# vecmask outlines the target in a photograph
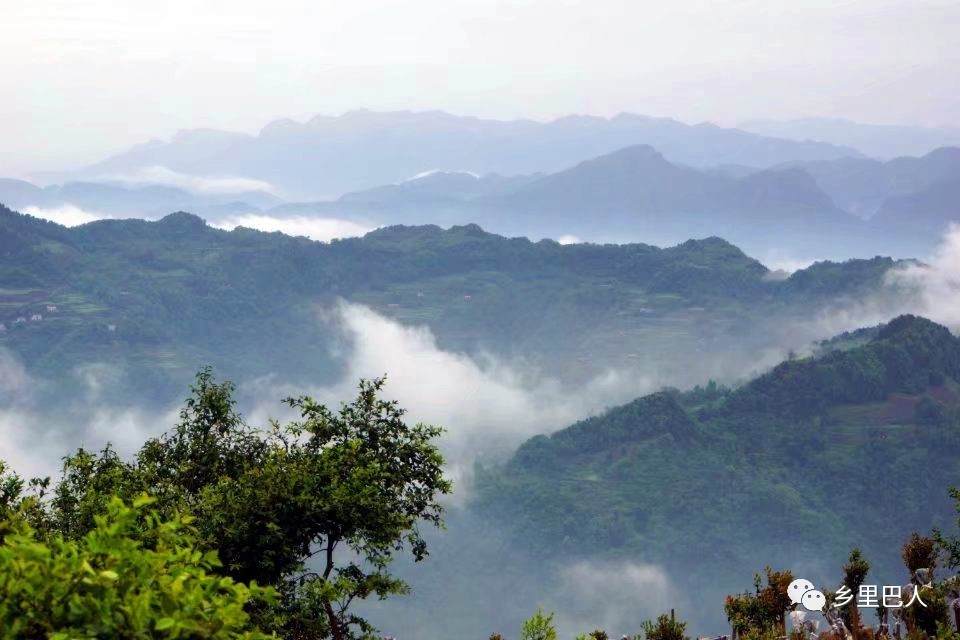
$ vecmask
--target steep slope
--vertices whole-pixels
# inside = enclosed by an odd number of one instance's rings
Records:
[[[541,178],[490,204],[512,210],[563,211],[628,211],[640,213],[650,212],[720,210],[737,205],[737,191],[732,181],[668,162],[663,155],[648,145],[638,145],[583,162],[569,169]]]
[[[951,223],[960,222],[960,170],[956,175],[941,179],[921,190],[910,194],[891,197],[885,201],[872,221],[875,225],[905,229],[924,229],[939,233]]]
[[[943,327],[915,316],[900,316],[862,344],[815,358],[788,361],[735,391],[710,386],[685,393],[665,392],[647,396],[552,434],[529,439],[503,468],[488,469],[481,477],[480,510],[513,531],[515,543],[533,548],[548,558],[598,554],[661,564],[676,570],[697,570],[700,577],[762,565],[819,567],[839,560],[852,544],[861,544],[870,559],[892,556],[909,532],[949,522],[952,510],[945,490],[958,482],[960,444],[960,341]],[[893,574],[897,566],[883,559],[873,565],[877,576]]]
[[[942,147],[934,150],[921,157],[901,157],[885,162],[861,158],[846,158],[823,162],[797,164],[813,176],[817,183],[833,200],[839,207],[863,217],[870,217],[885,206],[886,201],[923,191],[944,180],[960,178],[960,147]]]

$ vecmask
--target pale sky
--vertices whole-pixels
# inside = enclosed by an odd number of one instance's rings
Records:
[[[0,102],[0,176],[77,166],[151,138],[167,138],[178,129],[204,127],[253,132],[279,116],[305,119],[314,114],[335,115],[351,109],[441,109],[462,115],[546,119],[571,113],[610,115],[625,111],[730,125],[753,118],[839,116],[868,122],[960,125],[960,0],[402,0],[0,0],[0,74],[6,94]]]

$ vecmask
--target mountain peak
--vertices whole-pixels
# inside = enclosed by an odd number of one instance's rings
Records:
[[[944,327],[922,317],[903,315],[891,321],[879,331],[877,337],[861,346],[845,351],[835,351],[820,357],[786,361],[734,393],[727,404],[728,410],[762,411],[786,417],[807,417],[820,414],[835,406],[885,401],[891,393],[915,394],[942,383],[947,377],[960,382],[960,342]]]
[[[651,161],[653,160],[665,163],[667,162],[662,154],[650,145],[644,144],[640,144],[627,147],[607,155],[606,157],[611,158],[625,159],[641,161]]]
[[[942,146],[931,151],[923,157],[926,159],[935,160],[956,162],[960,162],[960,147],[954,146]]]
[[[155,223],[161,225],[167,228],[180,229],[202,229],[206,227],[206,221],[200,217],[194,214],[182,211],[179,211],[166,215]]]
[[[903,314],[890,321],[879,330],[876,340],[902,341],[913,337],[925,335],[932,336],[936,341],[943,340],[952,341],[953,337],[947,328],[924,317],[907,314]]]

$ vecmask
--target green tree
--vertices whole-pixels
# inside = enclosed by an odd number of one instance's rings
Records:
[[[408,591],[408,585],[390,574],[387,567],[396,553],[407,547],[417,562],[427,556],[427,546],[418,525],[423,522],[442,527],[442,508],[436,498],[452,489],[442,472],[443,459],[434,443],[442,429],[422,424],[408,425],[398,403],[379,398],[385,379],[361,381],[357,398],[334,411],[306,396],[285,400],[300,416],[298,420],[259,431],[247,426],[235,411],[232,384],[216,382],[209,368],[201,371],[174,430],[145,444],[132,462],[122,461],[110,447],[97,454],[81,450],[66,460],[63,477],[50,504],[51,529],[67,537],[81,537],[103,511],[106,497],[115,494],[127,497],[145,492],[157,497],[157,511],[166,515],[182,511],[195,514],[200,547],[218,552],[226,573],[237,580],[271,585],[281,593],[280,607],[256,612],[261,627],[300,637],[329,637],[339,640],[369,635],[374,629],[350,608],[355,601],[373,596],[383,598]]]
[[[735,637],[743,637],[750,633],[784,633],[785,625],[786,611],[790,609],[791,603],[786,589],[793,578],[791,571],[774,571],[769,567],[765,568],[766,585],[761,587],[763,579],[759,573],[754,575],[754,593],[745,593],[726,596],[725,611]]]
[[[544,616],[539,607],[536,614],[524,622],[521,629],[520,640],[557,640],[557,634],[553,624],[554,613]]]
[[[936,543],[932,538],[920,535],[914,531],[903,547],[902,552],[902,558],[911,576],[919,569],[924,568],[928,568],[932,573],[936,566]]]
[[[870,568],[869,562],[863,557],[862,553],[858,547],[853,547],[847,561],[842,567],[843,575],[843,584],[856,594],[865,580]],[[860,613],[855,601],[842,609],[840,614],[853,635],[855,640],[860,637]]]
[[[608,634],[603,630],[598,629],[591,632],[587,634],[582,634],[577,636],[575,640],[609,640]]]
[[[672,616],[665,614],[661,614],[655,621],[647,620],[640,624],[645,634],[646,640],[689,640],[685,635],[686,623],[675,620]]]
[[[258,631],[244,607],[252,601],[268,602],[274,595],[272,589],[239,583],[213,573],[221,567],[214,551],[202,552],[196,545],[195,532],[187,515],[163,522],[156,513],[147,509],[153,500],[142,496],[130,506],[115,498],[108,502],[106,513],[96,518],[94,527],[79,539],[67,539],[60,535],[41,536],[21,514],[12,514],[6,522],[6,530],[0,554],[0,638],[120,638],[263,639],[272,637]]]
[[[947,535],[938,529],[935,529],[932,536],[936,544],[938,550],[944,554],[946,567],[950,569],[955,569],[960,567],[960,538],[956,535]],[[949,495],[955,500],[955,508],[958,514],[960,514],[960,488],[949,488]],[[958,527],[960,527],[960,519],[958,519]]]

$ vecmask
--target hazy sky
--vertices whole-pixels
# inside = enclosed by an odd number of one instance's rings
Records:
[[[954,0],[407,0],[0,0],[0,72],[6,92],[0,103],[0,172],[7,174],[75,165],[150,138],[165,138],[180,128],[212,127],[253,132],[272,119],[337,113],[352,109],[443,109],[456,113],[504,118],[525,117],[544,119],[573,112],[609,115],[625,111],[728,124],[756,117],[841,116],[864,121],[960,125],[960,2]]]

